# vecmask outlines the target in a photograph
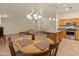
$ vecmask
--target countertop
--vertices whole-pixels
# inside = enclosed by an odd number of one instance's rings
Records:
[[[62,30],[60,29],[66,30],[67,29],[66,25],[65,27],[63,26],[59,26],[58,30]],[[79,30],[79,27],[75,27],[76,30]]]

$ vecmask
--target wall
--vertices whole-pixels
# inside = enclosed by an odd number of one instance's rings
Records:
[[[56,23],[55,21],[50,23],[50,22],[42,26],[42,30],[41,27],[41,23],[38,23],[40,24],[36,25],[36,22],[31,20],[29,20],[25,18],[2,18],[2,23],[1,21],[3,28],[4,26],[4,33],[5,35],[18,33],[22,31],[26,31],[30,29],[34,29],[40,31],[40,30],[49,31],[51,32],[56,30],[56,25],[55,27]],[[36,26],[39,26],[38,27],[38,29],[36,29]],[[45,28],[45,26],[46,26],[46,27]]]
[[[27,21],[24,19],[12,18],[5,18],[7,19],[3,18],[2,19],[2,25],[4,28],[4,33],[5,35],[10,34],[12,34],[17,33],[21,31],[25,31],[28,30],[27,25]]]
[[[70,18],[79,18],[79,10],[74,10],[76,11],[68,12],[60,14],[59,15],[57,18],[60,19],[67,18],[65,19]]]

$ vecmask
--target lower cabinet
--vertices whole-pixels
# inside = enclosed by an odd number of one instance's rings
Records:
[[[79,40],[79,30],[77,30],[76,33],[76,40]]]
[[[62,36],[61,34],[62,38],[64,38],[66,37],[66,31],[65,30],[61,30],[62,32]]]

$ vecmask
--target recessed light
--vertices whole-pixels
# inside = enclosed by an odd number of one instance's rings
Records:
[[[50,16],[49,20],[51,21],[52,18]]]
[[[53,22],[54,21],[57,19],[53,18]]]
[[[72,9],[72,7],[68,7],[68,8],[65,9],[68,10]]]

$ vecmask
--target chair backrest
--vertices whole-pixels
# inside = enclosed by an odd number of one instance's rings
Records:
[[[12,56],[16,56],[15,50],[14,49],[13,44],[11,40],[11,37],[8,37],[8,45]]]
[[[55,43],[57,44],[50,44],[49,47],[49,56],[56,56],[56,55],[58,48],[59,43]]]

